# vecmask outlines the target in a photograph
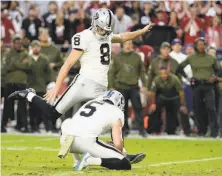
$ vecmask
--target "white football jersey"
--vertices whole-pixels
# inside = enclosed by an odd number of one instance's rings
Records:
[[[99,99],[95,99],[88,102],[82,106],[79,110],[72,118],[73,119],[67,119],[62,123],[62,127],[61,128],[63,133],[70,135],[84,137],[97,137],[104,133],[111,131],[113,123],[114,124],[119,118],[121,121],[123,126],[124,124],[124,114],[119,108],[115,106],[105,102]]]
[[[81,68],[80,70],[80,74],[98,83],[107,87],[108,83],[108,79],[107,77],[111,56],[111,43],[112,35],[110,35],[105,39],[99,39],[93,32],[90,28],[74,35],[72,39],[72,48],[75,49],[79,50],[83,50],[84,52],[80,59]]]

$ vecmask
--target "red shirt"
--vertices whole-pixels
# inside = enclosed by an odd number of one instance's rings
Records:
[[[144,57],[144,62],[146,69],[148,68],[149,64],[149,60],[151,56],[154,51],[152,47],[148,45],[141,45],[140,47],[135,50],[138,52],[142,52],[144,54],[145,58]]]
[[[193,36],[190,35],[190,30],[187,32],[185,32],[184,40],[184,44],[193,43],[194,43],[195,40],[199,37],[200,37],[200,31],[195,33],[197,34]],[[184,17],[184,18],[181,23],[181,28],[183,31],[188,23],[189,23],[190,19],[188,17]],[[196,18],[195,20],[199,28],[202,29],[203,23],[200,18]]]
[[[7,18],[2,18],[1,25],[1,38],[2,38],[4,43],[6,44],[10,44],[12,39],[11,37],[11,33],[15,32],[14,25],[13,27],[12,21]]]

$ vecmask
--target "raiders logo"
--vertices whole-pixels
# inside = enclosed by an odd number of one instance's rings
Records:
[[[95,21],[96,20],[99,18],[99,14],[97,12],[94,17]]]

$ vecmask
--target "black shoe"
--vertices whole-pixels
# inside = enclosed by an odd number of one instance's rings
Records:
[[[1,133],[6,133],[7,132],[5,127],[1,127]]]
[[[126,157],[130,162],[131,164],[135,164],[140,162],[145,159],[146,155],[145,153],[138,153],[140,154],[136,154],[130,155],[129,153]]]
[[[140,131],[139,134],[141,136],[144,138],[147,138],[148,136],[147,132],[144,130],[145,131]]]
[[[27,97],[28,93],[33,92],[31,93],[36,93],[34,89],[30,88],[28,89],[23,90],[19,91],[16,91],[8,96],[8,99],[12,99],[16,100],[21,99],[25,99]]]

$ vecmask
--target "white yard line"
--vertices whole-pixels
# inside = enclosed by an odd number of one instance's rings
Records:
[[[19,146],[21,147],[1,147],[1,150],[24,150],[22,151],[29,150],[35,150],[50,151],[59,151],[59,149],[54,148],[40,147],[23,147]]]
[[[157,167],[167,165],[178,164],[193,163],[204,162],[218,160],[222,160],[222,157],[216,157],[212,158],[205,158],[201,159],[187,160],[178,161],[166,162],[158,163],[154,164],[150,164],[143,166],[133,166],[133,168],[137,168],[152,167]]]
[[[1,141],[2,144],[7,143],[14,143],[25,142],[25,140],[21,140],[23,139],[19,140],[7,140]]]
[[[5,139],[1,141],[2,144],[9,143],[17,143],[22,142],[26,142],[28,141],[23,139],[19,140],[15,140]],[[59,138],[55,137],[57,138],[53,137],[48,137],[50,138],[35,138],[31,140],[34,141],[46,141],[59,140]]]

